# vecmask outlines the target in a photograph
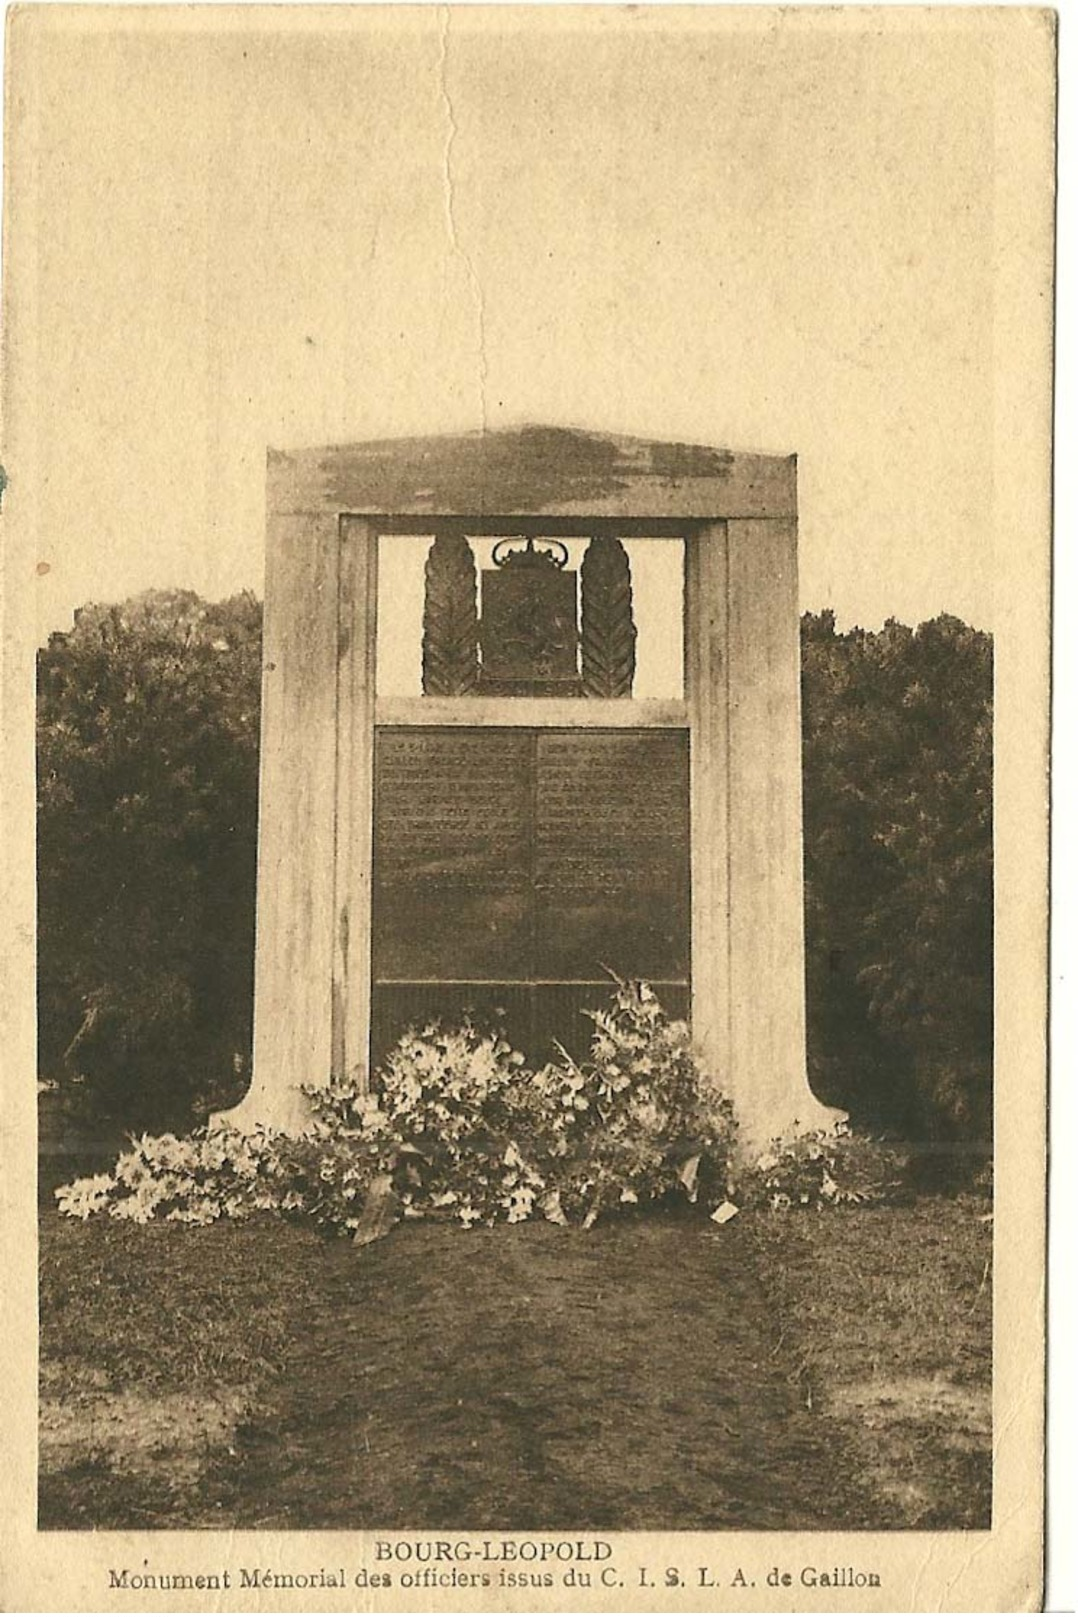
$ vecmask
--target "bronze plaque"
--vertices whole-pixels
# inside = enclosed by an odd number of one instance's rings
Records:
[[[530,735],[519,730],[409,729],[380,730],[376,735],[374,825],[373,966],[375,980],[526,979],[531,958]]]
[[[536,975],[552,979],[601,977],[604,964],[622,975],[665,980],[687,978],[689,965],[688,737],[683,731],[547,731],[539,733],[536,805]]]
[[[375,755],[372,1054],[376,1062],[408,1023],[436,1017],[458,1022],[466,1011],[503,1021],[511,1037],[535,1060],[547,1059],[554,1036],[577,1055],[586,1052],[592,1026],[581,1012],[610,994],[605,970],[651,979],[671,1013],[684,1015],[689,991],[689,901],[688,736],[681,731],[430,728],[379,729]]]

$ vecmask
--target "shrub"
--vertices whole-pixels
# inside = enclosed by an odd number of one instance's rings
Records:
[[[944,1172],[960,1176],[978,1157],[969,1146],[991,1146],[993,1033],[992,722],[993,653],[991,637],[945,615],[912,630],[891,620],[879,631],[836,632],[833,612],[804,616],[802,627],[808,1045],[810,1077],[821,1098],[847,1109],[855,1123],[948,1147],[934,1158]]]
[[[37,730],[38,802],[39,1029],[41,1070],[82,1098],[89,1127],[109,1117],[125,1130],[185,1130],[198,1118],[200,1095],[220,1102],[249,1048],[253,979],[256,819],[261,668],[261,608],[249,594],[211,606],[189,591],[150,591],[117,607],[85,607],[68,633],[54,635],[38,655]]]

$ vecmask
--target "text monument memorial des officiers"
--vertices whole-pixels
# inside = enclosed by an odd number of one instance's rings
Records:
[[[609,998],[610,974],[649,981],[669,1013],[688,1018],[700,1057],[731,1098],[750,1143],[828,1125],[836,1115],[814,1098],[806,1081],[796,460],[553,428],[377,442],[269,455],[253,1080],[246,1098],[221,1121],[298,1133],[311,1121],[304,1090],[356,1072],[366,1081],[407,1026],[497,1018],[533,1063],[548,1059],[555,1041],[583,1055],[592,1025],[585,1012]]]

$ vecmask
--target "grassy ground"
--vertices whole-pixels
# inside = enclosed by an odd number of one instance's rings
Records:
[[[764,1218],[753,1231],[758,1267],[781,1327],[782,1346],[792,1345],[803,1398],[824,1420],[842,1430],[856,1474],[872,1496],[878,1525],[934,1528],[988,1526],[991,1513],[992,1222],[984,1199],[926,1198],[909,1208],[835,1211],[822,1218]]]
[[[990,1234],[984,1201],[927,1199],[903,1208],[792,1215],[742,1215],[723,1228],[680,1219],[639,1219],[600,1225],[587,1234],[540,1224],[476,1231],[408,1224],[366,1250],[271,1220],[201,1229],[92,1220],[85,1227],[45,1213],[41,1232],[42,1426],[40,1517],[42,1527],[731,1528],[986,1526],[990,1515]]]

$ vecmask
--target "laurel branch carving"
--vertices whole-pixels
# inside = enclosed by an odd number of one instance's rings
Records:
[[[424,695],[457,696],[473,693],[479,677],[477,590],[475,559],[466,538],[460,530],[443,529],[437,533],[425,563],[425,587],[422,656],[422,686]]]
[[[636,629],[634,624],[631,576],[628,556],[620,540],[610,535],[598,535],[591,539],[581,565],[581,675],[585,696],[603,698],[631,696],[635,666]]]

